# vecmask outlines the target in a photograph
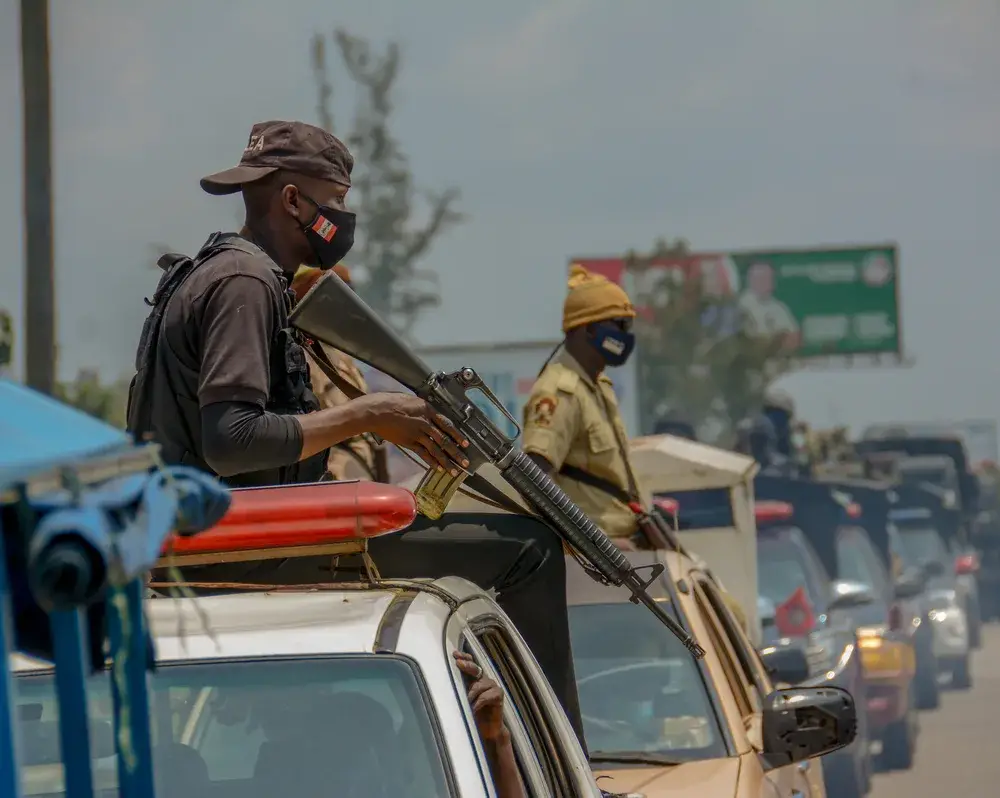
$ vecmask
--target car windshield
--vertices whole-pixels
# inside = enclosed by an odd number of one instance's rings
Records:
[[[878,588],[878,575],[867,556],[863,538],[853,530],[843,529],[838,532],[836,543],[836,551],[838,570],[838,578],[841,580],[857,582],[872,588]]]
[[[684,646],[644,608],[628,603],[571,606],[570,611],[571,643],[587,744],[593,758],[627,752],[657,754],[681,761],[722,757],[726,755],[720,727],[699,668]]]
[[[757,547],[758,557],[758,594],[769,600],[777,607],[787,600],[801,587],[805,588],[807,596],[815,604],[817,596],[817,587],[810,578],[806,561],[806,554],[794,539],[792,529],[769,530],[758,535]]]
[[[277,659],[172,665],[160,665],[149,681],[158,798],[271,798],[285,794],[328,794],[356,798],[375,795],[401,795],[434,798],[451,794],[417,671],[407,660],[390,656],[351,656],[303,660]],[[58,736],[58,708],[52,675],[19,675],[16,684],[24,794],[28,796],[65,796]],[[89,684],[89,711],[93,721],[92,745],[97,796],[118,795],[112,728],[113,713],[109,677],[102,673]]]
[[[948,552],[942,539],[935,529],[931,528],[909,527],[897,525],[897,552],[905,567],[914,568],[919,568],[930,562],[939,562],[946,565],[949,559]]]
[[[887,575],[880,571],[873,558],[877,557],[862,531],[852,528],[842,528],[837,532],[836,549],[838,576],[840,580],[857,582],[873,589],[877,595],[885,595]],[[882,601],[850,609],[849,615],[858,626],[880,625],[885,622],[887,609]]]

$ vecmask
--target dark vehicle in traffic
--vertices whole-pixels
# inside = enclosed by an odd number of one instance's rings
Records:
[[[963,442],[955,436],[906,435],[904,431],[889,428],[855,444],[855,452],[874,469],[880,461],[890,463],[897,476],[909,484],[933,485],[943,493],[946,503],[958,513],[959,525],[956,540],[964,555],[976,555],[963,560],[963,571],[976,580],[980,612],[979,620],[987,621],[1000,616],[1000,516],[995,509],[996,495],[974,474]],[[943,467],[942,457],[951,460],[953,468]],[[979,633],[973,630],[973,639]]]
[[[756,503],[759,608],[764,638],[764,662],[782,656],[779,649],[795,647],[804,651],[808,670],[802,674],[801,684],[811,686],[834,685],[848,690],[855,697],[858,708],[858,734],[854,744],[824,758],[823,771],[828,795],[849,798],[866,795],[870,787],[871,766],[866,705],[867,689],[857,637],[849,610],[872,601],[869,591],[861,585],[833,581],[804,533],[796,524],[794,507],[786,502],[762,501]]]
[[[805,534],[828,574],[839,583],[852,583],[851,592],[860,589],[867,600],[856,600],[855,606],[843,610],[856,634],[866,682],[866,711],[869,736],[882,742],[881,765],[893,769],[906,769],[912,765],[919,728],[917,710],[930,696],[920,696],[918,653],[923,648],[933,656],[928,627],[923,629],[919,600],[925,582],[908,574],[893,581],[887,516],[890,505],[887,490],[864,482],[809,481],[758,476],[754,488],[759,501],[770,500],[784,501],[794,506],[796,526]],[[936,665],[930,663],[931,683],[937,688]]]
[[[890,541],[890,512],[899,505],[902,495],[921,489],[866,480],[824,479],[823,484],[829,487],[836,499],[851,510],[838,526],[837,547],[838,562],[842,563],[840,577],[865,584],[872,588],[881,599],[888,613],[882,625],[890,629],[901,629],[910,636],[916,658],[915,699],[918,710],[936,709],[941,701],[938,681],[938,666],[934,650],[934,640],[924,595],[927,588],[926,574],[905,569],[900,559],[893,553]],[[866,576],[860,577],[863,566]]]

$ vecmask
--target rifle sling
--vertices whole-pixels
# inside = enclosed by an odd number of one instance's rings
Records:
[[[460,488],[459,490],[472,498],[479,500],[482,496],[489,501],[512,513],[522,515],[529,511],[519,504],[478,474],[472,473],[465,478],[463,483],[481,496],[475,496]],[[307,341],[309,350],[318,366],[331,381],[338,388],[350,399],[357,399],[367,394],[352,384],[341,375],[330,361],[319,342],[311,339]],[[383,443],[376,437],[377,442]]]
[[[634,501],[628,492],[611,482],[572,465],[565,464],[560,468],[558,473],[568,478],[599,490],[627,506]]]

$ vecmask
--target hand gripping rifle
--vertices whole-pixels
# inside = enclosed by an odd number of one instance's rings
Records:
[[[578,554],[589,574],[603,583],[628,588],[633,603],[644,605],[699,659],[705,651],[649,594],[647,588],[663,572],[662,564],[647,567],[653,574],[644,579],[603,531],[536,464],[509,439],[469,397],[467,392],[478,389],[517,428],[516,422],[471,367],[451,373],[433,372],[411,349],[339,276],[331,272],[321,278],[298,303],[289,318],[292,325],[309,337],[336,348],[386,374],[425,400],[436,412],[450,420],[470,444],[465,453],[470,463],[467,471],[460,468],[458,477],[429,468],[415,492],[421,512],[431,518],[439,518],[462,483],[486,496],[497,489],[475,472],[487,462],[494,464],[502,476],[537,514],[545,520]]]

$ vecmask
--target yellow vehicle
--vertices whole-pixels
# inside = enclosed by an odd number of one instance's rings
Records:
[[[650,588],[655,598],[674,609],[674,614],[707,651],[703,660],[697,661],[651,616],[629,602],[626,592],[595,584],[576,568],[568,567],[572,644],[585,732],[593,768],[601,788],[611,793],[676,798],[825,798],[820,757],[851,743],[856,733],[855,705],[849,693],[835,688],[796,688],[776,690],[758,652],[729,609],[714,578],[695,560],[679,551],[631,552],[628,559],[636,566],[663,564],[666,570]],[[784,651],[783,664],[791,670],[808,669],[803,650]],[[803,709],[795,725],[787,725],[783,715],[792,705]],[[800,735],[795,750],[781,734]]]

